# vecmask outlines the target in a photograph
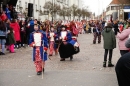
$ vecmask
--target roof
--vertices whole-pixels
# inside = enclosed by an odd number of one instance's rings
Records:
[[[118,1],[120,0],[112,0],[112,3],[111,1],[110,5],[115,4],[122,4]]]
[[[130,4],[130,0],[112,0],[112,3],[111,1],[110,5],[115,4]]]

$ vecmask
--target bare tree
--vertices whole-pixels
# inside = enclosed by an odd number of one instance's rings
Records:
[[[61,9],[60,5],[54,4],[53,9],[54,14],[58,13]]]
[[[67,7],[64,7],[60,10],[59,15],[64,17],[63,18],[65,21],[65,17],[67,16]]]
[[[77,10],[78,8],[74,3],[71,7],[73,17],[73,21],[77,15]]]
[[[90,17],[90,11],[89,13],[86,9],[85,15],[86,19],[88,17]]]
[[[53,9],[53,4],[49,1],[45,3],[44,8],[45,9],[46,9],[51,12]]]
[[[84,20],[86,15],[85,12],[86,12],[85,9],[82,9],[81,14],[82,12],[82,17]]]
[[[78,8],[76,12],[79,19],[79,21],[82,15],[82,9]]]
[[[53,15],[53,16],[56,15],[61,10],[60,5],[58,5],[54,3],[54,4],[53,3],[49,1],[45,3],[45,5],[44,5],[44,9],[47,9],[51,15]],[[54,15],[53,14],[54,14]]]
[[[86,9],[82,9],[82,11],[81,11],[83,19],[84,19],[90,16],[90,14],[88,10]]]
[[[71,21],[71,14],[72,10],[68,8],[67,7],[66,14],[67,18],[68,16],[68,21],[70,19]]]

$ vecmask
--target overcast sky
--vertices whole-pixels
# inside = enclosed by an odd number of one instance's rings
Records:
[[[92,12],[96,14],[96,15],[101,14],[102,11],[103,13],[103,8],[105,11],[105,8],[109,5],[112,0],[82,0],[82,4],[84,4],[81,6],[86,7],[88,6],[88,9]]]

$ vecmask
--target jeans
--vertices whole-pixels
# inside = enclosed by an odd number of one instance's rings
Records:
[[[0,43],[1,45],[5,45],[6,41],[6,39],[0,39]]]
[[[5,51],[5,47],[6,39],[0,39],[0,44],[2,47],[2,53],[6,52]]]

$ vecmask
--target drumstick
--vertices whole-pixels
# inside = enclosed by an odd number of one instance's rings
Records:
[[[43,68],[43,60],[42,63],[42,80],[43,78],[43,71],[44,73]]]

